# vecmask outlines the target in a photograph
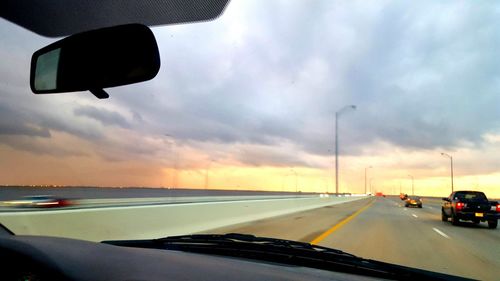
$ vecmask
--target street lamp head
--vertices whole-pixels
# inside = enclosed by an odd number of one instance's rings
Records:
[[[445,153],[441,153],[441,155],[449,158],[451,158],[453,157],[449,154]]]
[[[344,113],[346,111],[350,109],[355,110],[356,110],[356,105],[347,105],[343,107],[336,112],[336,114],[337,116]]]

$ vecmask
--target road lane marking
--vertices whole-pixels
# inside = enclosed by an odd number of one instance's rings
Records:
[[[414,214],[412,214],[413,217],[418,218],[418,216]]]
[[[407,208],[405,206],[404,210],[407,211]]]
[[[310,242],[312,244],[317,244],[323,240],[335,231],[339,229],[371,206],[375,201],[374,199],[373,201],[358,210],[354,213],[338,223],[317,237]]]
[[[430,206],[427,208],[432,209],[434,208]]]
[[[450,237],[443,232],[436,228],[433,228],[433,230],[442,236],[448,239],[450,239]]]

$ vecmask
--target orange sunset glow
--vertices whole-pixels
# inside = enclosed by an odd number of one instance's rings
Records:
[[[313,163],[316,167],[298,166],[246,165],[234,158],[234,151],[242,151],[248,149],[244,144],[229,149],[230,154],[217,144],[211,145],[222,150],[216,151],[220,158],[208,160],[210,156],[203,151],[192,147],[182,146],[173,153],[171,148],[158,141],[158,151],[167,156],[163,158],[125,160],[111,159],[105,162],[97,153],[98,149],[87,143],[82,142],[73,155],[62,157],[39,155],[3,148],[0,153],[11,160],[7,166],[4,161],[0,174],[5,184],[20,185],[44,184],[55,185],[120,187],[124,186],[139,186],[165,188],[178,188],[217,189],[304,192],[335,192],[335,184],[333,156],[318,157],[313,155],[302,155],[306,162]],[[380,143],[377,151],[366,149],[370,156],[345,156],[340,158],[340,174],[339,192],[364,193],[365,184],[364,169],[371,166],[367,171],[367,193],[380,191],[386,194],[412,193],[411,178],[407,175],[413,175],[415,193],[420,195],[435,196],[447,196],[450,192],[449,162],[439,154],[441,150],[415,152],[398,149]],[[497,184],[500,178],[500,173],[486,170],[479,166],[471,166],[466,164],[482,157],[485,162],[495,161],[472,149],[463,149],[456,152],[462,158],[455,160],[455,172],[454,183],[455,189],[481,190],[487,192],[492,198],[500,196]],[[489,136],[491,150],[500,150],[498,139]],[[63,142],[68,140],[66,135],[55,135]],[[181,156],[175,158],[176,152]],[[406,160],[411,156],[411,161]]]

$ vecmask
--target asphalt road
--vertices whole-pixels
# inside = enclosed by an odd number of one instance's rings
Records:
[[[426,199],[422,208],[405,208],[398,197],[386,198],[379,197],[331,206],[274,218],[266,219],[219,229],[210,232],[223,233],[236,232],[310,242],[325,246],[342,250],[363,257],[418,268],[483,280],[500,280],[500,228],[488,230],[486,222],[476,226],[465,222],[460,226],[452,226],[450,222],[442,222],[440,218],[440,199]]]

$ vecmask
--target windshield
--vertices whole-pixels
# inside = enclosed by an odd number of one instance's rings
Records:
[[[485,200],[487,199],[484,193],[478,192],[465,192],[463,193],[459,192],[455,194],[458,199],[475,200]]]
[[[231,1],[218,19],[206,22],[151,27],[159,47],[161,66],[158,76],[147,82],[106,89],[111,98],[101,101],[88,92],[36,95],[29,88],[30,59],[34,52],[60,39],[41,36],[0,18],[0,222],[17,234],[60,236],[93,241],[154,238],[195,233],[242,233],[307,242],[341,250],[366,258],[472,278],[494,280],[500,276],[500,232],[487,212],[456,227],[442,213],[442,198],[462,189],[484,192],[490,201],[500,198],[500,108],[500,3],[468,1],[265,1]],[[39,195],[59,200],[47,204],[14,201]],[[404,194],[422,196],[422,205],[406,204]]]

